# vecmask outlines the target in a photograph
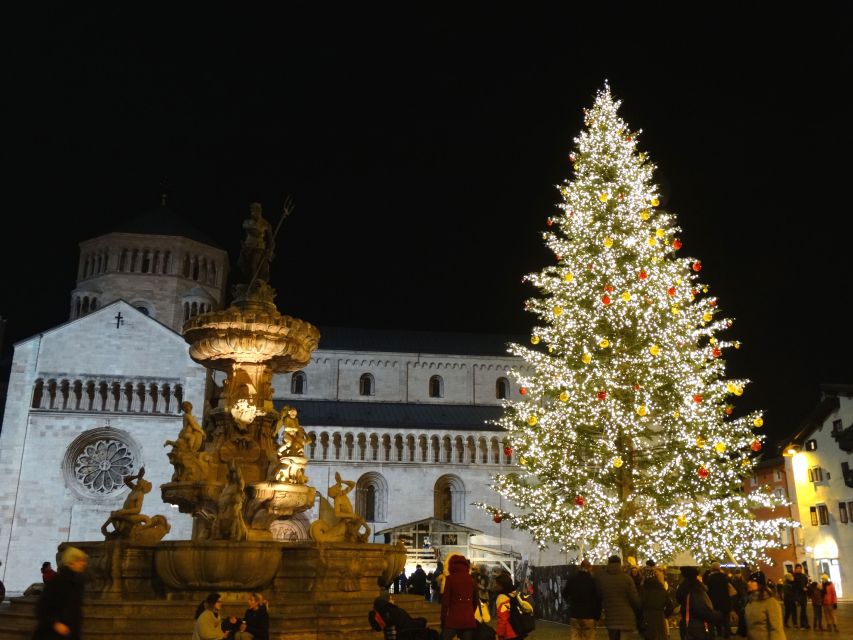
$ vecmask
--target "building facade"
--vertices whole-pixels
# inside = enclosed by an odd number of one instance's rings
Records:
[[[57,545],[65,541],[102,539],[101,526],[128,494],[121,478],[144,467],[155,489],[145,498],[143,513],[165,515],[172,527],[166,539],[190,539],[191,519],[160,499],[159,487],[173,475],[163,443],[181,431],[181,403],[188,400],[200,421],[222,380],[191,360],[180,330],[186,318],[224,306],[229,266],[228,255],[163,208],[144,215],[112,233],[82,243],[76,286],[71,294],[69,321],[15,344],[0,441],[0,576],[12,594],[39,580],[42,561],[53,561]],[[470,543],[521,556],[533,564],[556,564],[566,559],[555,550],[540,550],[524,532],[512,530],[506,522],[496,523],[475,502],[505,506],[489,486],[491,475],[511,470],[514,461],[504,446],[502,430],[490,423],[500,415],[502,400],[518,393],[506,373],[519,362],[505,353],[509,336],[492,336],[321,328],[320,346],[304,370],[274,377],[275,405],[296,407],[301,424],[310,435],[308,481],[325,496],[336,472],[356,482],[355,505],[374,531],[431,517],[475,530]],[[318,509],[273,526],[278,539],[302,539]]]
[[[846,600],[853,599],[853,468],[853,385],[821,385],[822,400],[804,422],[800,430],[786,444],[786,470],[793,517],[802,524],[795,536],[797,559],[814,580],[825,574],[834,582],[838,597]]]

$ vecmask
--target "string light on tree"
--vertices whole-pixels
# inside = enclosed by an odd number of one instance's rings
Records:
[[[725,354],[737,344],[724,334],[731,327],[716,299],[707,297],[708,286],[698,280],[703,265],[698,258],[680,255],[684,240],[674,214],[663,208],[649,158],[637,150],[639,132],[631,131],[617,113],[619,105],[605,85],[585,114],[585,129],[577,136],[571,158],[575,176],[559,186],[563,215],[554,215],[542,235],[547,247],[559,260],[524,278],[538,290],[524,306],[536,319],[530,343],[544,342],[549,350],[514,343],[509,350],[524,363],[509,373],[519,386],[536,391],[507,401],[500,421],[521,464],[513,473],[495,476],[493,486],[504,499],[502,508],[479,504],[492,514],[512,519],[512,527],[528,531],[541,546],[557,543],[568,550],[582,548],[590,558],[601,562],[618,549],[626,556],[666,561],[686,549],[700,562],[728,556],[754,563],[778,542],[779,526],[793,524],[781,519],[762,521],[754,519],[752,509],[782,504],[768,492],[744,493],[738,490],[754,464],[755,428],[763,424],[760,411],[736,418],[731,411],[732,396],[741,396],[749,381],[725,376]]]

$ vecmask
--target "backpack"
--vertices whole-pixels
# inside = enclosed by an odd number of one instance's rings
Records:
[[[513,630],[519,636],[525,636],[535,629],[535,618],[532,612],[528,613],[522,608],[520,595],[516,594],[510,597],[509,601],[510,607],[510,624]]]

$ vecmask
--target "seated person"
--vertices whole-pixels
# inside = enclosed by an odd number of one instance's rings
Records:
[[[373,605],[376,612],[381,616],[385,623],[384,635],[386,640],[429,640],[438,637],[438,632],[427,628],[427,619],[422,617],[413,618],[403,609],[396,605],[393,595],[385,593],[375,599]]]

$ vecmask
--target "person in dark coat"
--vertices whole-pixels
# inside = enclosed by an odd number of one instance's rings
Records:
[[[32,640],[55,640],[61,638],[67,640],[80,640],[83,620],[82,606],[83,602],[84,576],[88,560],[87,554],[78,548],[69,546],[64,549],[61,558],[62,565],[54,578],[47,583],[36,605],[37,626]]]
[[[705,587],[700,581],[697,568],[692,566],[682,566],[681,570],[682,580],[676,591],[676,599],[681,607],[680,630],[682,639],[686,640],[701,639],[708,637],[705,630],[710,628],[712,632],[721,617],[714,609]]]
[[[408,593],[424,596],[428,594],[427,577],[425,572],[420,564],[417,564],[415,570],[408,579]]]
[[[387,593],[383,593],[373,601],[373,609],[381,616],[385,624],[386,637],[392,636],[398,640],[406,640],[410,638],[424,638],[422,630],[427,628],[427,620],[423,617],[414,618],[406,611],[397,605],[394,596]]]
[[[247,626],[246,631],[252,634],[253,640],[269,640],[269,616],[267,606],[267,602],[261,593],[252,593],[247,600],[248,607],[245,612],[244,617]]]
[[[643,624],[641,634],[646,640],[669,640],[669,627],[666,619],[673,613],[674,605],[669,594],[665,589],[663,583],[664,578],[663,573],[650,566],[643,569],[643,581],[640,590],[641,607]]]
[[[570,623],[570,640],[594,640],[595,634],[596,621],[601,617],[601,599],[596,589],[594,580],[590,572],[591,564],[585,558],[580,564],[576,573],[568,579],[562,591],[564,601],[569,605]]]
[[[724,638],[728,638],[731,634],[729,623],[732,609],[732,597],[730,593],[730,589],[731,583],[728,576],[721,570],[720,562],[713,562],[709,571],[704,580],[714,610],[722,614],[723,618],[717,626],[717,634]]]
[[[448,559],[448,574],[445,579],[441,602],[441,619],[442,629],[441,636],[442,640],[452,640],[453,636],[458,636],[460,640],[472,640],[474,630],[478,625],[473,613],[479,602],[478,591],[470,574],[470,568],[469,561],[460,554],[451,554]]]
[[[797,564],[794,568],[793,591],[796,605],[799,610],[799,629],[809,629],[809,625],[807,612],[808,594],[808,578],[803,569],[802,565]]]
[[[631,632],[637,629],[637,617],[640,610],[640,601],[636,586],[632,577],[622,569],[620,556],[612,555],[609,559],[605,571],[596,575],[595,580],[596,588],[601,599],[605,618],[605,622],[610,640],[619,640],[623,632]]]

